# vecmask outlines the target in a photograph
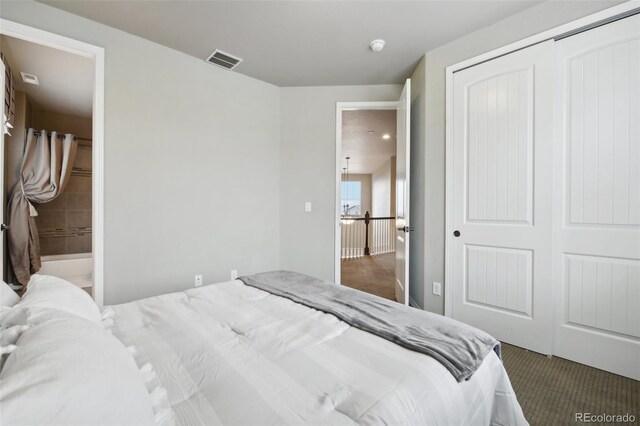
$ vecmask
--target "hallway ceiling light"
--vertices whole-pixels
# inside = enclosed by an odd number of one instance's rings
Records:
[[[390,135],[389,134],[385,134],[381,137],[385,140],[389,140],[390,139]]]
[[[370,48],[373,52],[377,52],[375,53],[382,51],[385,45],[385,41],[381,39],[376,39],[370,42]]]

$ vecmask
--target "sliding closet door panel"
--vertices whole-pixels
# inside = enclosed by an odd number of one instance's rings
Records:
[[[468,150],[468,176],[469,182],[467,203],[468,221],[495,222],[505,222],[531,224],[532,214],[532,174],[533,110],[533,68],[523,70],[516,70],[475,83],[468,88],[468,129],[469,133]]]
[[[556,42],[556,62],[557,66],[555,175],[565,183],[555,186],[554,218],[554,282],[559,292],[556,296],[555,353],[560,356],[640,380],[640,88],[640,16],[636,15]]]
[[[454,228],[460,236],[450,236],[453,249],[452,313],[453,317],[487,331],[501,340],[544,353],[551,353],[551,202],[553,74],[553,42],[549,41],[455,73],[453,88],[453,166]]]
[[[638,168],[632,165],[640,159],[636,144],[630,143],[633,138],[637,140],[640,112],[636,109],[639,97],[637,77],[640,73],[638,62],[639,40],[629,40],[591,50],[571,58],[567,64],[568,102],[569,125],[568,140],[569,144],[570,196],[569,211],[571,224],[640,225],[639,181]]]

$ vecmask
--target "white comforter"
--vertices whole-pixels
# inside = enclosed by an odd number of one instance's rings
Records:
[[[113,334],[127,345],[134,345],[141,356],[153,364],[160,382],[166,389],[178,424],[231,424],[254,425],[317,424],[506,425],[527,424],[501,362],[492,351],[470,381],[458,383],[446,369],[432,358],[403,348],[383,339],[349,326],[332,316],[248,286],[237,280],[115,306]]]

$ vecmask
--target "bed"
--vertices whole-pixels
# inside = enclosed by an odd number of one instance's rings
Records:
[[[514,425],[527,424],[500,359],[492,350],[469,379],[459,382],[439,361],[347,324],[332,315],[234,280],[108,307],[101,314],[101,321],[118,341],[134,355],[136,363],[164,400],[163,422],[183,425],[206,424],[270,425],[303,424]],[[0,408],[6,396],[0,393]]]

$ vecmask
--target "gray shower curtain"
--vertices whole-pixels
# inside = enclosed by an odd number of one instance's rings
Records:
[[[68,183],[75,158],[77,149],[77,144],[73,135],[67,133],[62,140],[54,131],[50,137],[44,129],[38,133],[29,128],[27,136],[23,160],[18,181],[10,191],[8,203],[8,247],[11,261],[16,278],[19,283],[25,285],[29,282],[30,276],[40,270],[41,265],[38,232],[35,221],[36,211],[31,203],[44,203],[52,201],[62,192]]]

